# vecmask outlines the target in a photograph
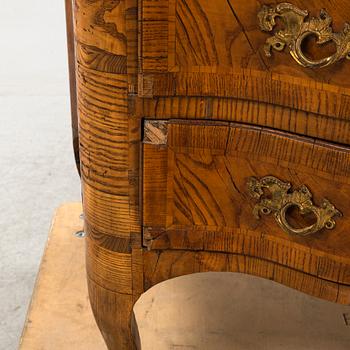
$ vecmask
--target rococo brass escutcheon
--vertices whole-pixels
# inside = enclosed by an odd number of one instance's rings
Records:
[[[260,28],[264,31],[271,33],[276,25],[276,18],[280,18],[283,24],[283,29],[276,31],[273,36],[267,39],[265,46],[265,54],[270,58],[272,49],[279,51],[283,51],[287,45],[292,56],[301,66],[311,68],[319,68],[331,65],[345,58],[350,59],[350,24],[346,23],[343,31],[338,33],[334,33],[332,27],[332,18],[325,10],[321,10],[320,17],[309,17],[309,12],[301,9],[289,3],[282,3],[272,6],[268,6],[264,5],[258,14]],[[317,44],[324,44],[333,41],[336,47],[336,51],[333,55],[317,60],[313,60],[309,58],[304,54],[302,46],[304,40],[310,36],[317,36]]]
[[[342,216],[341,212],[335,208],[335,206],[325,199],[320,207],[315,206],[312,200],[312,195],[309,189],[304,185],[298,190],[291,191],[291,184],[284,182],[273,176],[267,176],[260,179],[253,177],[249,178],[247,184],[249,193],[251,197],[259,201],[255,206],[253,212],[256,218],[260,219],[261,214],[268,215],[273,214],[280,227],[288,234],[302,236],[306,236],[314,234],[325,228],[330,230],[335,228],[336,223],[333,217]],[[294,207],[299,208],[301,214],[313,213],[316,218],[316,222],[312,225],[302,228],[295,228],[290,225],[287,219],[287,211]],[[268,191],[270,195],[268,197],[264,196],[265,191]]]

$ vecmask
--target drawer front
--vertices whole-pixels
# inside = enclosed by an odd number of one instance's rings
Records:
[[[348,120],[350,112],[350,61],[343,57],[325,68],[303,67],[293,57],[287,44],[282,52],[272,48],[272,56],[268,57],[267,43],[278,45],[273,38],[277,31],[271,27],[271,32],[266,31],[272,23],[266,23],[270,14],[259,20],[258,15],[264,5],[275,7],[269,0],[260,1],[252,0],[241,1],[223,0],[165,0],[159,1],[143,0],[141,12],[141,56],[140,95],[145,97],[168,96],[211,96],[236,98],[280,105],[295,109]],[[333,20],[333,24],[329,23],[324,27],[346,36],[343,31],[350,19],[350,2],[346,0],[333,1],[323,0],[290,0],[294,7],[289,13],[286,9],[280,9],[277,27],[281,28],[282,21],[288,21],[282,28],[290,25],[295,19],[302,18],[300,26],[311,22],[313,17],[318,19],[318,27],[325,22],[321,9],[326,9]],[[298,32],[300,44],[305,60],[314,61],[333,55],[337,51],[334,42],[328,38],[329,42],[319,46],[310,35],[304,40]],[[350,37],[341,39],[338,46],[346,46]],[[298,12],[308,11],[308,16],[295,17]],[[314,30],[321,35],[328,31]]]
[[[349,149],[268,129],[223,122],[146,121],[144,128],[143,163],[143,240],[148,249],[200,250],[226,252],[264,259],[338,283],[350,284],[350,205],[348,199],[350,195],[350,153]]]

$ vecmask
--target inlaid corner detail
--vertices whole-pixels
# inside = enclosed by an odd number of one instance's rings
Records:
[[[168,125],[166,121],[165,121],[146,120],[144,124],[144,136],[143,143],[147,144],[158,145],[167,145],[168,137]]]

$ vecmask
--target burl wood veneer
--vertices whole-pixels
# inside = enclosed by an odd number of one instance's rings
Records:
[[[160,282],[181,275],[209,271],[237,271],[270,279],[317,297],[343,304],[350,304],[350,150],[350,44],[350,2],[346,0],[291,0],[291,4],[260,0],[74,0],[66,0],[71,69],[73,117],[75,143],[82,177],[83,201],[87,236],[86,261],[90,297],[95,317],[110,350],[132,349],[134,345],[130,324],[133,306],[143,292]]]

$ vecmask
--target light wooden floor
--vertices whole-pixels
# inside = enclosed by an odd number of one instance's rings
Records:
[[[266,280],[244,275],[218,273],[220,274],[198,274],[168,281],[152,289],[142,297],[135,307],[135,313],[142,344],[142,350],[336,350],[350,350],[350,307],[338,305],[319,300]],[[71,203],[63,206],[56,212],[52,227],[22,338],[20,350],[107,350],[95,324],[89,304],[85,280],[84,257],[84,239],[75,237],[74,233],[82,229],[81,204]]]
[[[20,350],[105,350],[106,348],[94,320],[88,299],[88,295],[85,277],[84,239],[75,237],[75,233],[82,230],[83,222],[80,216],[82,209],[80,203],[70,203],[60,207],[55,214],[45,253],[42,262],[21,342]]]

